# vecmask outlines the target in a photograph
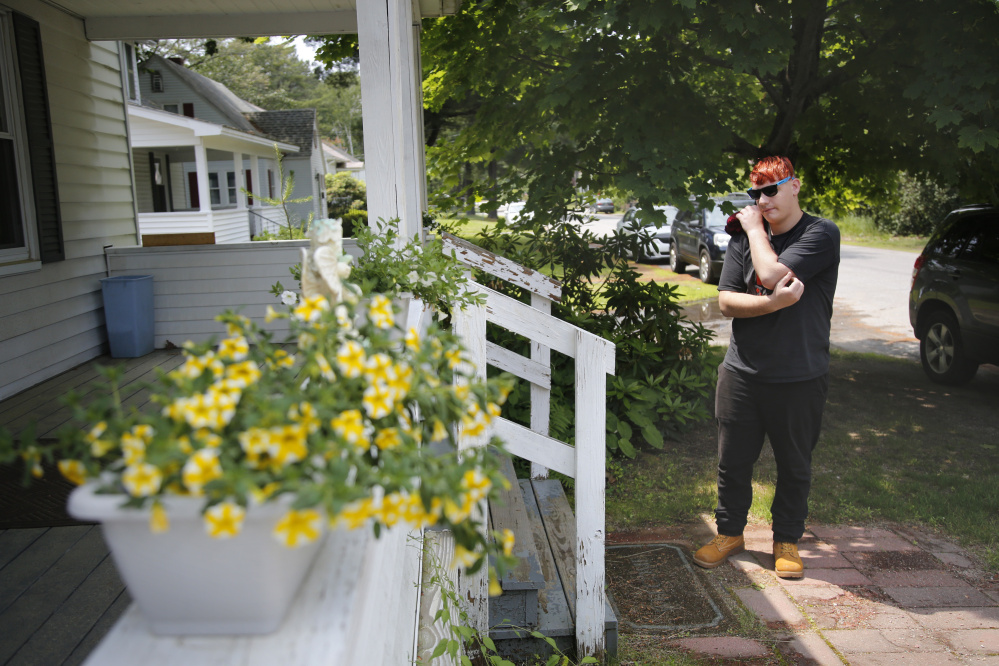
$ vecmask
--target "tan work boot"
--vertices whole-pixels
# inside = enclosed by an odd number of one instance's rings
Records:
[[[709,543],[698,550],[694,555],[693,559],[696,564],[704,568],[714,568],[720,565],[730,556],[744,551],[744,536],[733,537],[722,535],[718,535]]]
[[[784,542],[775,541],[773,544],[773,553],[775,561],[775,570],[778,577],[788,579],[799,579],[803,577],[804,566],[798,552],[797,544]]]

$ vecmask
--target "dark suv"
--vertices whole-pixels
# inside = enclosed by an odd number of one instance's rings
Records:
[[[732,202],[735,212],[754,202],[745,194],[734,194],[726,197],[711,197],[715,207],[709,209],[695,206],[694,212],[681,210],[673,223],[669,247],[670,265],[671,270],[677,273],[683,273],[688,263],[698,265],[698,275],[704,283],[717,283],[721,270],[730,237],[725,230],[726,221],[729,214],[722,212],[721,204],[726,201]]]
[[[920,340],[920,355],[924,370],[931,380],[940,384],[959,385],[970,381],[981,363],[999,364],[999,208],[987,206],[969,206],[951,212],[930,239],[915,263],[909,302],[909,315],[915,336]]]

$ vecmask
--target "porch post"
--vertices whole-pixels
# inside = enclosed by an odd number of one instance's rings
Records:
[[[259,198],[263,193],[261,186],[259,163],[259,158],[255,155],[250,155],[251,184],[252,183],[251,189],[254,194],[254,206],[260,206]]]
[[[361,75],[362,115],[365,128],[365,153],[369,223],[396,218],[400,219],[400,242],[416,236],[423,240],[422,226],[424,169],[424,152],[421,138],[422,114],[417,34],[418,17],[414,18],[412,0],[368,0],[357,3],[357,17]]]
[[[245,174],[243,166],[243,154],[239,152],[234,152],[233,156],[235,180],[236,198],[236,203],[237,209],[247,209],[247,198],[243,190],[245,186]]]
[[[195,159],[197,175],[197,182],[199,198],[199,209],[209,224],[209,231],[214,232],[214,224],[211,213],[211,205],[208,172],[208,167],[207,152],[203,143],[198,143],[195,147]]]

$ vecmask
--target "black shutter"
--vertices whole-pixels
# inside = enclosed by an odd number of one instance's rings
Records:
[[[43,263],[63,260],[65,257],[56,173],[54,146],[43,59],[40,26],[35,20],[13,11],[12,21],[18,61],[33,190],[41,259]]]

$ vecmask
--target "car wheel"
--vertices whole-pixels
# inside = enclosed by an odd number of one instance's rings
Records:
[[[961,385],[970,381],[977,371],[979,364],[968,357],[964,349],[959,327],[953,316],[947,312],[940,311],[929,314],[925,332],[920,342],[920,356],[924,371],[932,381],[946,385]]]
[[[710,255],[706,249],[702,249],[700,253],[699,262],[699,276],[702,282],[709,284],[715,283],[717,278],[713,273]]]
[[[669,264],[672,271],[679,274],[684,272],[686,268],[686,263],[681,260],[675,247],[675,243],[671,243],[669,254]]]

